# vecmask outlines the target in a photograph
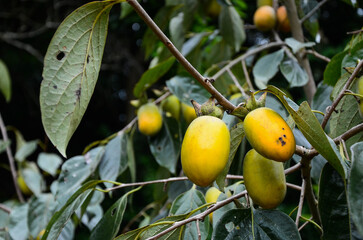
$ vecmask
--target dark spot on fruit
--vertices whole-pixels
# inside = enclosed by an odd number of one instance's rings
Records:
[[[63,59],[65,57],[65,53],[61,51],[56,55],[57,60],[59,60],[59,61]]]
[[[279,142],[281,143],[281,146],[284,146],[286,143],[281,136],[280,138],[279,136],[278,141]]]
[[[287,138],[285,134],[282,136],[285,138]]]
[[[285,130],[283,127],[282,130]]]

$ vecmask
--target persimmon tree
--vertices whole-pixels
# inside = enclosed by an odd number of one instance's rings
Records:
[[[360,239],[363,235],[363,191],[360,184],[363,176],[363,118],[359,108],[362,95],[357,86],[363,75],[362,30],[353,28],[345,49],[329,59],[315,50],[319,43],[319,10],[327,1],[296,1],[290,0],[274,1],[272,5],[275,11],[285,5],[291,32],[280,32],[277,24],[271,31],[261,33],[252,24],[252,19],[245,15],[245,10],[251,7],[243,1],[229,0],[215,2],[214,0],[192,1],[186,0],[166,1],[153,20],[137,0],[107,0],[87,3],[75,10],[60,24],[51,41],[44,59],[43,78],[39,95],[42,121],[47,136],[62,156],[52,153],[40,152],[36,163],[25,160],[38,147],[36,142],[23,142],[13,156],[5,125],[0,114],[0,123],[3,139],[0,143],[0,152],[6,152],[19,201],[0,203],[1,237],[16,239],[72,239],[78,225],[85,225],[89,230],[90,239],[284,239],[310,238],[302,232],[308,228],[314,232],[309,236],[327,239]],[[121,21],[134,10],[148,27],[143,38],[145,57],[151,59],[149,67],[134,87],[131,103],[136,109],[149,103],[160,108],[162,127],[146,137],[139,132],[137,116],[119,131],[106,138],[89,144],[82,153],[67,159],[67,145],[80,124],[97,84],[108,32],[109,13],[115,4],[121,4]],[[253,201],[245,187],[242,172],[243,159],[254,144],[246,141],[244,119],[248,113],[262,105],[275,110],[292,130],[296,143],[294,155],[283,164],[288,194],[296,196],[293,200],[287,198],[275,209],[264,209]],[[216,202],[207,202],[204,195],[208,188],[195,185],[183,174],[180,158],[182,140],[190,122],[185,109],[193,107],[198,115],[210,115],[214,111],[204,111],[203,106],[211,106],[219,111],[229,131],[230,137],[228,161],[211,186],[218,188]],[[136,181],[139,163],[136,140],[146,142],[147,151],[160,167],[163,177],[151,180],[146,177],[141,181]],[[143,209],[126,223],[124,217],[147,185],[153,185],[159,190]],[[7,100],[10,96],[9,79],[5,64],[0,61],[1,80],[0,89]],[[311,66],[311,59],[325,63],[323,79],[316,79]],[[25,199],[19,185],[18,176],[23,178],[33,196]],[[54,177],[48,192],[40,169]],[[259,33],[253,45],[244,45],[249,32]],[[169,95],[174,97],[171,107],[165,108]],[[20,171],[16,170],[15,161],[22,166]],[[261,135],[256,137],[262,140],[269,136]],[[345,0],[353,8],[359,7]],[[105,195],[111,200],[105,203]],[[253,122],[247,126],[253,129]]]

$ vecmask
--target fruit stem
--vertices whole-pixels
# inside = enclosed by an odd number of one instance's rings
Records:
[[[14,158],[9,144],[6,147],[6,150],[9,162],[11,172],[16,192],[20,202],[23,203],[25,202],[24,198],[21,192],[17,182],[17,173],[16,168],[14,162]],[[2,118],[1,113],[0,114],[0,128],[4,142],[8,142],[9,141],[5,125]]]

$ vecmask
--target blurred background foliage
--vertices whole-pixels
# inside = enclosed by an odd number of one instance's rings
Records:
[[[0,110],[6,125],[10,125],[19,130],[27,141],[37,139],[43,142],[43,150],[47,152],[57,152],[47,138],[43,129],[39,105],[39,92],[42,79],[43,59],[50,41],[57,27],[67,15],[89,1],[73,0],[13,0],[0,2],[0,57],[8,67],[12,83],[12,96],[9,103],[0,95]],[[91,101],[80,125],[71,140],[67,152],[69,157],[81,154],[85,147],[91,142],[105,138],[123,128],[135,115],[135,108],[128,103],[134,98],[132,91],[137,81],[148,67],[161,43],[157,42],[145,44],[144,37],[147,27],[133,10],[127,16],[120,19],[121,5],[115,5],[111,11],[108,35],[99,78]],[[330,58],[344,49],[352,36],[346,33],[361,28],[363,10],[354,8],[342,1],[330,0],[320,8],[318,21],[319,29],[318,37],[306,33],[307,41],[317,41],[318,43],[314,48],[321,54]],[[246,25],[246,40],[239,51],[216,52],[216,57],[223,53],[230,59],[256,44],[268,42],[269,34],[259,32],[251,27],[253,14],[256,9],[256,1],[247,1],[233,0],[232,2]],[[138,168],[137,179],[144,181],[168,177],[170,173],[165,169],[159,166],[151,156],[147,140],[135,133],[134,144]],[[129,220],[145,206],[149,203],[149,198],[158,199],[162,202],[167,196],[162,190],[161,184],[156,184],[145,188],[133,197],[131,207],[125,214],[125,219]],[[16,195],[13,187],[5,153],[0,155],[0,203]],[[218,28],[218,18],[212,15],[195,14],[194,16],[186,16],[191,20],[188,32],[212,32]],[[151,0],[142,0],[141,3],[150,16],[154,17],[171,1]],[[322,81],[323,73],[326,63],[311,56],[312,71],[317,82]],[[210,67],[207,56],[202,62],[197,54],[197,59],[189,55],[189,59],[202,73]],[[294,88],[289,91],[297,103],[303,99],[301,88]],[[167,75],[153,87],[161,89],[169,79]],[[287,199],[296,202],[299,196],[289,191]],[[186,183],[176,183],[181,193],[186,190]],[[131,181],[127,173],[122,175],[120,181]],[[32,155],[27,160],[35,161],[40,150]],[[104,201],[103,205],[106,210],[113,201]],[[201,0],[200,6],[206,6],[209,0]],[[158,211],[160,206],[154,205],[149,207]],[[10,138],[15,142],[15,136],[10,133]],[[169,30],[165,27],[166,34],[170,36]],[[120,191],[113,194],[122,196]],[[151,91],[149,97],[155,97]],[[168,17],[161,14],[162,19]],[[207,48],[203,53],[208,54]]]

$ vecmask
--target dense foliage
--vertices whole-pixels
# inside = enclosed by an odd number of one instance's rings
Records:
[[[1,33],[0,40],[28,52],[43,64],[33,64],[37,71],[37,122],[28,121],[22,112],[23,102],[10,109],[21,93],[12,66],[14,62],[8,53],[0,56],[0,91],[2,95],[0,122],[2,137],[0,144],[1,181],[6,190],[0,196],[0,239],[169,239],[318,239],[363,239],[363,192],[361,185],[363,170],[363,115],[360,109],[363,93],[358,83],[363,81],[363,33],[359,24],[363,10],[355,1],[270,1],[272,14],[281,6],[286,6],[290,29],[281,26],[286,17],[272,17],[277,22],[265,30],[254,26],[254,13],[262,1],[217,0],[168,0],[144,6],[144,2],[115,0],[88,2],[69,10],[50,40],[44,57],[35,49],[36,43],[20,41],[51,29],[49,21],[45,28],[23,33]],[[21,129],[25,127],[11,116],[20,116],[23,125],[41,126],[46,140],[31,140]],[[244,179],[242,175],[245,155],[253,172],[257,166],[253,161],[272,161],[274,167],[261,169]],[[97,118],[109,118],[106,112],[121,108],[123,113],[111,114],[117,124],[108,125],[91,122]],[[255,110],[265,106],[274,110],[270,115],[244,122]],[[104,104],[107,86],[116,92],[117,104]],[[197,116],[210,115],[202,125],[207,127],[187,128]],[[143,52],[148,64],[144,72],[144,60],[125,48],[123,44]],[[213,186],[218,189],[211,198],[204,196],[209,188],[204,186]],[[290,150],[284,157],[275,153],[288,146]],[[257,197],[259,190],[271,183],[276,183]],[[344,12],[335,26],[326,26],[329,18],[331,24]],[[75,131],[83,125],[91,125],[87,131]],[[92,110],[92,105],[99,105],[105,111]],[[123,61],[107,62],[122,55]],[[97,141],[93,132],[101,132]],[[126,34],[125,38],[117,37],[120,32]],[[243,180],[249,181],[247,191]],[[43,68],[41,84],[39,70]],[[279,147],[272,145],[275,138]],[[266,125],[270,132],[262,131]],[[276,194],[278,199],[270,204]],[[134,31],[123,30],[127,26]],[[125,55],[116,52],[125,50]]]

